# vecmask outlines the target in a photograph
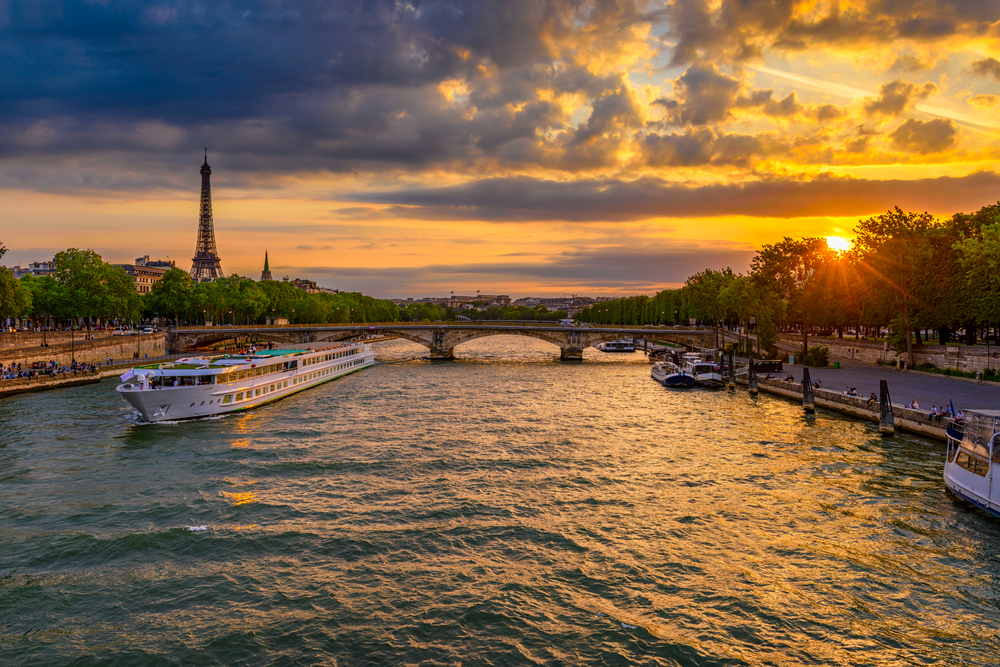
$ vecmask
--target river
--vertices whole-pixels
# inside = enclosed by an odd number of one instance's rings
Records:
[[[499,337],[465,343],[452,363],[422,360],[426,350],[404,340],[378,343],[376,366],[248,413],[179,424],[139,425],[110,382],[0,400],[0,665],[640,665],[836,665],[996,664],[1000,643],[1000,523],[954,501],[942,483],[944,447],[906,434],[881,440],[875,426],[821,411],[810,417],[790,401],[723,390],[668,391],[652,381],[642,354],[614,355],[588,350],[584,363],[559,362],[557,348],[530,338]]]

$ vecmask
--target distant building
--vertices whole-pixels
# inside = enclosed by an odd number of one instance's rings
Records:
[[[127,274],[133,278],[136,291],[141,294],[149,293],[155,283],[159,282],[168,269],[164,268],[156,268],[148,266],[121,264],[120,266]]]
[[[46,262],[33,262],[28,264],[24,267],[18,266],[11,267],[15,280],[25,275],[44,276],[51,275],[54,268],[54,261]]]
[[[268,254],[265,250],[265,258],[263,270],[261,276],[260,281],[269,281],[273,280],[269,267]]]
[[[150,260],[150,255],[146,255],[135,260],[135,266],[141,267],[160,268],[166,270],[176,267],[176,262],[171,260]]]
[[[309,293],[319,293],[321,290],[315,281],[297,278],[289,280],[287,276],[283,280],[290,283],[297,288]]]

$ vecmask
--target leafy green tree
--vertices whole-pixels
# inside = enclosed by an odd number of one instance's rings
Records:
[[[897,207],[893,211],[861,221],[855,229],[854,251],[869,293],[885,312],[893,314],[896,327],[904,332],[908,362],[911,367],[915,364],[912,333],[915,319],[926,302],[926,268],[933,257],[933,249],[928,240],[928,232],[938,225],[929,213],[904,212]]]
[[[175,325],[179,326],[180,314],[186,314],[191,310],[195,293],[195,284],[193,279],[187,271],[175,267],[167,270],[159,281],[155,283],[149,294],[150,305],[160,313],[173,315]]]
[[[729,267],[722,271],[717,271],[710,269],[697,273],[687,279],[685,286],[689,291],[694,302],[699,310],[708,314],[712,321],[715,332],[716,344],[718,348],[719,327],[726,314],[726,303],[721,297],[723,292],[736,277]]]
[[[954,246],[958,254],[958,262],[963,280],[961,287],[966,296],[965,300],[967,317],[988,328],[1000,324],[1000,219],[995,223],[984,226],[979,235],[965,238],[955,242]]]
[[[831,260],[831,252],[824,239],[814,237],[794,240],[786,236],[781,242],[763,245],[751,262],[751,273],[759,288],[786,302],[788,311],[797,315],[802,327],[803,343],[803,354],[808,353],[808,327],[825,305],[816,299],[822,292],[823,280],[817,279],[825,273],[825,265]]]
[[[121,268],[106,263],[92,250],[71,248],[55,254],[53,275],[63,289],[68,317],[85,317],[89,335],[94,318],[128,317],[139,312],[141,302],[134,288],[134,280]]]

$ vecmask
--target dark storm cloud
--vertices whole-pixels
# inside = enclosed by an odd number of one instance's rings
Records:
[[[214,3],[178,1],[153,5],[136,0],[111,3],[66,0],[62,2],[12,2],[0,32],[0,157],[91,156],[101,152],[141,155],[145,172],[158,160],[168,172],[205,144],[230,158],[229,172],[345,171],[393,166],[410,168],[493,155],[508,159],[533,159],[540,151],[539,134],[568,124],[559,107],[539,98],[538,89],[582,95],[597,104],[581,134],[598,132],[604,121],[622,117],[622,110],[609,109],[622,77],[600,77],[588,72],[586,62],[564,62],[559,49],[570,49],[584,33],[610,55],[632,39],[625,27],[641,19],[645,0],[432,0],[404,3],[393,0],[301,2],[239,0]],[[468,99],[448,107],[437,85],[453,78],[466,83]]]
[[[739,62],[757,57],[768,49],[797,51],[817,46],[862,44],[867,42],[890,43],[900,39],[931,42],[960,34],[985,35],[1000,17],[1000,4],[978,0],[915,0],[904,2],[893,0],[873,0],[857,3],[842,10],[839,2],[821,2],[816,4],[807,0],[724,0],[715,7],[707,0],[670,0],[663,14],[671,26],[664,37],[675,43],[670,65],[680,66],[706,58],[723,58],[732,62]]]
[[[981,60],[975,61],[971,63],[971,71],[975,74],[986,77],[991,76],[1000,82],[1000,61],[994,58],[990,57]]]
[[[487,179],[453,187],[358,194],[353,200],[391,205],[389,213],[401,217],[437,220],[481,220],[499,222],[554,220],[581,222],[608,222],[660,218],[683,218],[724,216],[778,217],[870,215],[896,207],[945,215],[964,210],[975,209],[995,201],[1000,190],[1000,176],[993,172],[978,172],[969,176],[911,180],[872,180],[823,177],[808,181],[777,180],[692,186],[648,178],[627,182],[608,178],[560,182],[520,178]],[[938,140],[935,128],[922,127],[913,130],[919,137],[921,131],[928,132],[927,146]]]
[[[714,63],[700,63],[689,66],[685,72],[672,83],[677,95],[677,99],[664,99],[656,101],[667,110],[667,122],[674,125],[705,125],[724,121],[729,117],[730,109],[735,103],[742,87],[740,81],[720,71]]]
[[[900,115],[919,100],[923,100],[939,91],[934,83],[928,82],[921,86],[900,79],[881,85],[879,97],[868,102],[863,106],[868,116],[882,115],[889,116],[896,116]]]
[[[955,124],[951,120],[941,119],[936,119],[929,121],[921,121],[909,118],[893,132],[889,134],[893,147],[899,150],[924,154],[943,151],[954,147],[957,142],[957,132]]]
[[[773,136],[765,134],[750,135],[717,131],[707,128],[689,130],[683,134],[674,133],[662,135],[655,133],[648,134],[643,141],[643,159],[647,165],[655,167],[687,167],[711,165],[749,166],[753,158],[765,157],[788,152],[788,145]]]

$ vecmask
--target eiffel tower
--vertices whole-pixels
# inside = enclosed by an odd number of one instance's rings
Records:
[[[199,228],[196,250],[190,275],[197,282],[211,281],[224,276],[217,250],[215,238],[212,210],[210,182],[211,169],[207,162],[207,148],[205,154],[205,161],[200,170],[202,178]]]

